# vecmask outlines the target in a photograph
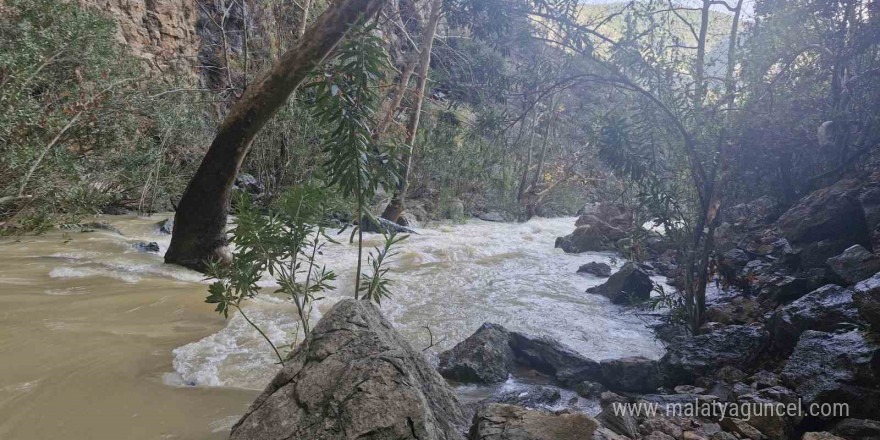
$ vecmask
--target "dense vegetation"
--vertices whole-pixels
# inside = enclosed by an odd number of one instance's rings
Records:
[[[392,221],[407,208],[425,218],[460,214],[450,206],[462,204],[469,215],[498,210],[512,220],[573,213],[586,201],[612,200],[639,208],[639,218],[662,224],[686,260],[685,301],[692,319],[699,323],[714,233],[724,207],[768,194],[785,204],[831,182],[869,157],[880,139],[880,80],[878,4],[872,0],[762,0],[752,5],[707,0],[693,5],[653,0],[592,6],[573,1],[483,0],[432,2],[402,0],[386,6],[369,24],[369,31],[353,32],[349,38],[371,38],[378,51],[365,62],[343,45],[286,102],[254,140],[242,169],[256,177],[266,191],[254,202],[267,207],[285,201],[284,192],[307,184],[328,188],[356,220],[362,211],[378,214],[391,198],[394,202],[384,215]],[[99,13],[53,0],[15,0],[4,3],[0,34],[0,215],[4,231],[37,231],[87,215],[126,207],[144,213],[173,208],[198,164],[215,128],[258,77],[295,44],[327,4],[307,2],[306,15],[261,2],[201,5],[203,43],[198,87],[191,72],[149,73],[113,39],[114,23]]]

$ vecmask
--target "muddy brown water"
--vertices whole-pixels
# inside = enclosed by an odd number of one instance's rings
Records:
[[[55,230],[43,235],[0,239],[0,439],[226,439],[229,429],[277,370],[270,347],[236,315],[226,321],[204,302],[207,285],[200,274],[161,262],[170,237],[159,235],[153,224],[165,217],[106,216],[99,219],[120,229],[123,235],[108,231]],[[525,224],[499,224],[475,220],[464,224],[431,224],[406,241],[394,266],[394,297],[383,302],[382,310],[417,349],[435,342],[428,356],[449,348],[473,332],[484,321],[494,321],[519,330],[550,335],[595,359],[634,355],[660,357],[662,350],[642,321],[603,299],[582,292],[603,280],[574,274],[577,267],[588,261],[612,262],[610,254],[567,255],[552,247],[555,237],[572,231],[573,219],[535,219]],[[278,345],[293,342],[296,328],[292,307],[269,292],[248,306],[249,314]],[[321,259],[339,274],[338,287],[315,311],[314,323],[335,301],[350,295],[356,249],[349,243],[328,246]],[[158,241],[161,254],[141,253],[130,246],[137,241]],[[381,237],[368,234],[366,245],[378,245]],[[274,290],[268,277],[263,281],[267,292]]]

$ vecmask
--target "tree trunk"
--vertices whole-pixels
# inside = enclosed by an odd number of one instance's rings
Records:
[[[165,257],[166,263],[174,263],[198,270],[205,270],[207,261],[218,258],[229,260],[225,232],[230,191],[240,167],[253,139],[315,67],[320,64],[359,18],[375,16],[382,4],[382,0],[337,0],[319,17],[302,38],[275,63],[271,69],[260,76],[235,104],[218,129],[215,138],[183,195],[176,212],[172,240]]]
[[[419,55],[414,53],[411,58],[407,63],[395,88],[393,101],[388,105],[384,115],[376,131],[376,136],[384,135],[394,117],[395,112],[399,108],[405,94],[406,88],[413,73],[419,62]]]
[[[416,99],[409,123],[406,144],[410,149],[401,162],[399,182],[394,195],[382,214],[382,218],[392,222],[396,222],[405,209],[405,200],[408,184],[408,177],[412,159],[412,151],[418,129],[421,111],[423,105],[428,73],[430,65],[433,41],[442,11],[442,0],[434,0],[431,7],[431,15],[423,37],[420,50],[420,60],[418,70],[419,80],[416,91]]]

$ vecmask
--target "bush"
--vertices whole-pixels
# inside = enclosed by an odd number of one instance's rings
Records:
[[[141,62],[114,41],[115,27],[111,20],[79,6],[54,0],[10,0],[0,10],[0,97],[0,204],[0,227],[23,226],[22,218],[30,216],[80,216],[94,214],[108,205],[123,204],[149,211],[175,188],[183,187],[179,180],[185,177],[192,161],[188,149],[204,138],[204,125],[197,108],[179,97],[158,92],[169,86],[147,77]]]

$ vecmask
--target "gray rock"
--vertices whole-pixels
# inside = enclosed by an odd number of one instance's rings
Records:
[[[859,316],[853,300],[853,292],[849,290],[836,285],[826,285],[781,308],[772,314],[766,326],[771,335],[774,356],[778,358],[785,358],[793,351],[800,335],[807,330],[829,331],[838,327],[840,323],[859,323]]]
[[[492,211],[479,215],[479,219],[490,222],[504,222],[506,221],[503,215],[496,211]]]
[[[735,367],[727,365],[714,372],[714,377],[719,380],[730,383],[735,383],[740,382],[746,379],[747,375],[741,370]]]
[[[571,386],[586,380],[593,381],[599,381],[601,377],[599,363],[583,356],[574,350],[548,337],[542,336],[536,337],[517,332],[510,332],[510,347],[514,352],[517,362],[521,365],[526,366],[553,377],[561,384]]]
[[[388,233],[392,232],[410,234],[416,233],[413,230],[393,222],[387,220],[381,217],[375,217],[364,215],[359,225],[364,232],[379,233]]]
[[[801,199],[780,217],[776,223],[787,239],[794,245],[800,245],[828,240],[828,247],[836,247],[836,243],[846,243],[844,249],[854,244],[869,245],[870,239],[865,218],[865,214],[858,197],[859,182],[851,180],[841,180],[833,185],[816,191]],[[820,266],[825,260],[818,261]]]
[[[828,432],[807,432],[802,436],[802,440],[847,440],[832,434]]]
[[[155,226],[157,233],[165,235],[170,235],[173,233],[174,221],[174,217],[157,222]]]
[[[598,277],[609,277],[611,274],[611,267],[607,264],[599,262],[590,262],[580,266],[577,271],[577,273],[586,273],[594,275]]]
[[[588,398],[594,398],[599,396],[599,395],[604,392],[608,390],[602,383],[589,381],[582,381],[573,387],[574,391],[583,397]]]
[[[492,404],[483,408],[475,414],[470,432],[469,440],[592,440],[594,432],[599,426],[597,421],[584,414],[566,414],[554,415],[536,411],[529,411],[512,405]]]
[[[647,273],[632,262],[628,262],[617,272],[612,275],[604,284],[586,289],[588,293],[600,294],[607,297],[615,304],[627,304],[631,299],[638,300],[644,300],[648,299],[653,288],[653,283]]]
[[[853,245],[845,250],[842,254],[836,256],[828,259],[827,263],[834,273],[847,285],[852,285],[871,276],[880,271],[880,258],[874,255],[860,245]]]
[[[401,214],[396,223],[401,226],[408,228],[415,228],[419,227],[419,222],[416,216],[408,210]]]
[[[640,426],[640,433],[647,434],[659,432],[676,439],[681,438],[683,431],[680,427],[673,423],[666,417],[656,417],[645,420]]]
[[[852,297],[861,317],[870,323],[874,332],[880,332],[880,273],[873,276],[858,283],[854,287],[855,293]]]
[[[563,385],[572,386],[585,380],[601,381],[600,363],[581,355],[574,350],[546,336],[533,336],[518,332],[512,332],[497,324],[486,323],[476,333],[454,347],[440,355],[439,371],[447,378],[465,382],[492,383],[506,380],[509,374],[518,366],[533,369],[554,379]]]
[[[765,370],[761,370],[750,377],[749,380],[757,390],[778,386],[779,382],[777,375],[771,372]]]
[[[733,366],[746,371],[753,369],[768,345],[768,333],[762,329],[750,326],[732,325],[714,332],[698,336],[681,338],[669,346],[666,355],[658,362],[667,385],[672,386],[685,383],[693,383],[698,377],[711,376],[712,372],[725,366]]]
[[[600,203],[586,206],[582,211],[583,213],[575,223],[576,230],[567,236],[557,238],[555,247],[560,248],[567,253],[579,253],[589,251],[614,250],[616,242],[628,236],[633,229],[633,215],[631,211],[622,206],[608,203]]]
[[[624,357],[626,358],[604,360],[599,363],[602,376],[602,383],[613,391],[636,392],[654,392],[661,384],[658,365],[657,361],[641,357]]]
[[[561,249],[567,253],[579,253],[591,251],[598,251],[615,250],[617,241],[627,236],[625,231],[614,227],[596,218],[593,223],[579,226],[570,234],[566,236],[557,238],[554,246]]]
[[[596,416],[596,420],[603,426],[618,434],[631,438],[637,438],[639,434],[639,425],[638,421],[634,415],[625,411],[615,411],[616,404],[625,402],[625,399],[613,393],[602,393],[601,405],[602,411]]]
[[[755,440],[764,440],[768,437],[762,433],[756,428],[748,423],[748,421],[736,418],[727,417],[719,421],[721,427],[727,431],[738,434],[741,438]]]
[[[815,403],[849,403],[850,416],[857,417],[877,416],[880,410],[880,349],[861,332],[857,330],[843,331],[832,333],[808,330],[802,334],[793,353],[786,363],[781,375],[782,381],[796,391],[807,405]]]
[[[377,307],[369,302],[346,299],[333,306],[316,326],[311,335],[288,359],[285,366],[232,429],[230,439],[238,439],[401,439],[462,440],[465,417],[454,393],[441,377],[380,313]]]
[[[440,354],[438,370],[443,377],[460,382],[471,383],[486,383],[503,382],[507,379],[515,364],[514,354],[509,345],[509,332],[502,326],[490,323],[484,323],[475,333],[451,349]]]
[[[248,192],[255,195],[262,194],[265,189],[263,184],[256,179],[253,175],[246,173],[241,173],[237,175],[234,183],[234,187]]]
[[[132,244],[132,247],[136,250],[147,253],[160,253],[160,248],[157,242],[137,242]]]
[[[524,391],[516,390],[504,392],[491,396],[487,400],[488,403],[498,403],[514,405],[528,409],[541,409],[552,405],[556,403],[561,399],[561,395],[558,389],[544,386],[534,386]]]
[[[753,411],[747,424],[758,429],[761,433],[774,440],[785,440],[789,438],[794,429],[802,419],[796,415],[790,415],[785,412],[767,410],[762,412]],[[737,402],[740,406],[747,405],[752,408],[764,408],[792,405],[798,405],[798,396],[790,390],[781,386],[777,386],[751,393],[740,397]]]
[[[752,286],[752,290],[757,292],[759,302],[765,305],[772,306],[784,304],[797,299],[810,292],[810,285],[808,280],[803,277],[798,277],[776,273],[757,276]]]
[[[836,423],[831,427],[830,432],[850,440],[880,440],[880,421],[866,419],[846,418]]]
[[[107,223],[99,222],[91,222],[85,223],[79,225],[81,232],[85,232],[104,231],[118,234],[119,235],[124,235],[119,229]]]

